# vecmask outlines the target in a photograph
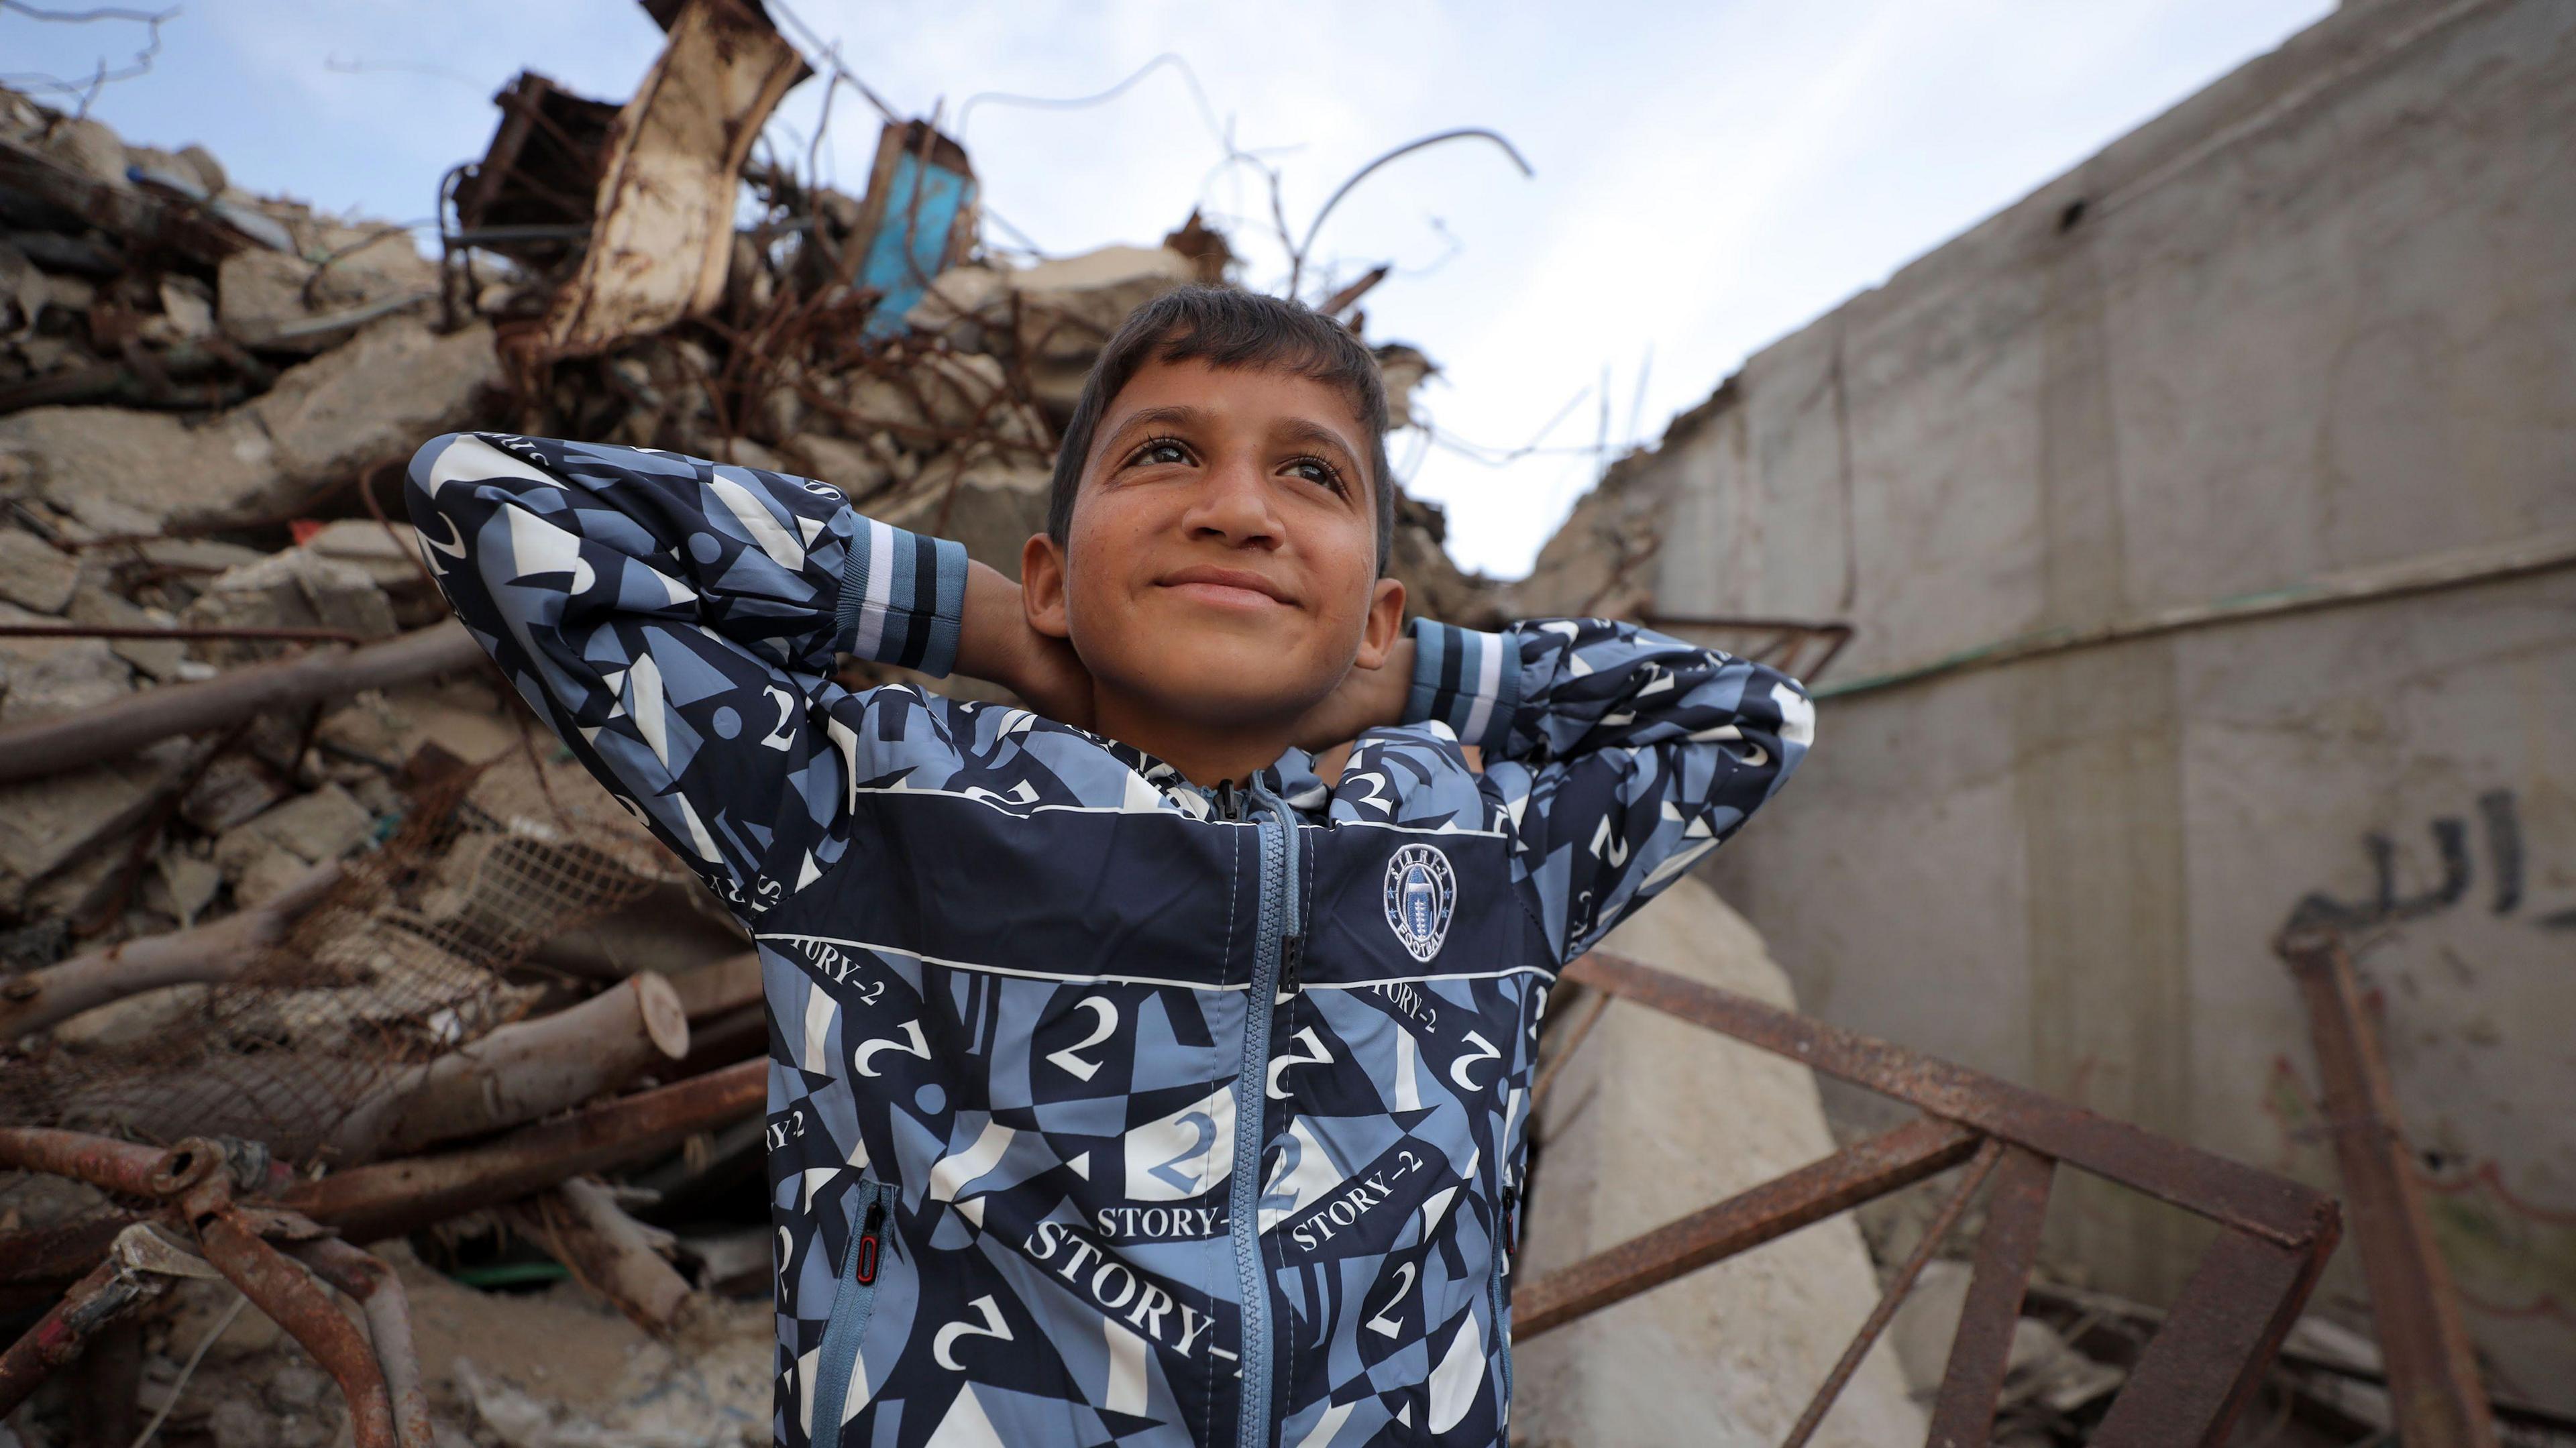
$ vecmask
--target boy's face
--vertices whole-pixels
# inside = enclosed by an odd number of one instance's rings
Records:
[[[1403,585],[1376,576],[1376,508],[1367,431],[1338,389],[1288,372],[1216,368],[1196,361],[1146,363],[1110,402],[1091,443],[1062,552],[1042,534],[1026,546],[1023,573],[1032,623],[1043,632],[1069,638],[1097,685],[1160,716],[1204,727],[1274,727],[1294,720],[1339,684],[1354,664],[1380,665],[1401,627]]]

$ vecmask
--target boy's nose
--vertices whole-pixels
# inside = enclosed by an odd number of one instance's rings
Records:
[[[1281,528],[1267,479],[1259,467],[1250,461],[1228,461],[1206,471],[1182,523],[1189,536],[1220,539],[1232,546],[1276,546],[1281,540]]]

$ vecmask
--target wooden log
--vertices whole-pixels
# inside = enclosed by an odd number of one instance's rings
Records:
[[[562,1012],[500,1028],[422,1069],[415,1083],[403,1088],[371,1155],[405,1155],[433,1143],[521,1124],[575,1106],[624,1086],[656,1064],[683,1059],[688,1053],[688,1024],[681,998],[665,977],[643,973]]]
[[[637,1325],[657,1334],[669,1333],[695,1296],[695,1289],[660,1252],[655,1233],[620,1210],[607,1188],[593,1178],[575,1177],[510,1209],[512,1224],[541,1245],[580,1281],[607,1298]]]
[[[687,1018],[693,1023],[729,1015],[763,1000],[763,985],[760,958],[756,952],[746,952],[673,974],[667,977],[683,1005]]]
[[[693,1135],[760,1114],[766,1095],[769,1063],[762,1059],[605,1103],[565,1119],[525,1127],[482,1147],[361,1167],[293,1186],[278,1194],[277,1201],[339,1231],[352,1241],[377,1241],[471,1211],[521,1198],[573,1176],[651,1158]]]
[[[166,737],[227,727],[268,711],[295,708],[483,664],[485,655],[461,624],[452,620],[352,651],[326,646],[293,659],[242,667],[203,682],[168,685],[132,694],[93,709],[0,731],[0,784],[9,784],[123,756]]]
[[[82,1012],[149,990],[184,983],[215,983],[231,979],[282,938],[288,928],[321,901],[344,876],[337,861],[317,865],[272,899],[205,925],[128,941],[14,978],[0,987],[0,1042],[48,1028]]]

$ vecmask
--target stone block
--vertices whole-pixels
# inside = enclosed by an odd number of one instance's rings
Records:
[[[405,457],[426,437],[469,425],[477,417],[484,393],[502,382],[490,327],[479,323],[440,337],[420,318],[400,314],[366,326],[348,344],[285,372],[271,392],[245,407],[274,440],[276,465],[288,481],[305,486],[350,474],[367,465]]]

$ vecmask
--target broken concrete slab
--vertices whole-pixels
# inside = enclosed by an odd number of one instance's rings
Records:
[[[165,741],[131,759],[0,787],[0,911],[19,913],[33,885],[135,826],[194,749],[184,740]]]
[[[1857,1225],[1845,1215],[1699,1271],[1516,1347],[1514,1441],[1620,1448],[1688,1442],[1746,1448],[1780,1441],[1877,1301],[1880,1287]],[[1533,1125],[1542,1140],[1515,1277],[1525,1282],[1825,1156],[1835,1149],[1812,1072],[1795,1063],[1632,1004],[1613,1003],[1565,1063]],[[1687,876],[1607,938],[1604,948],[1783,1007],[1795,1007],[1787,980],[1753,929],[1702,883]],[[1812,1442],[1853,1447],[1922,1440],[1927,1427],[1892,1349],[1882,1343],[1866,1356]],[[1563,1000],[1550,1002],[1551,1024],[1576,1017]]]
[[[216,844],[216,860],[228,878],[236,878],[269,850],[283,850],[307,865],[338,858],[362,844],[372,833],[374,820],[342,786],[329,784],[272,808],[225,834]]]
[[[214,759],[182,798],[179,815],[195,828],[210,836],[220,836],[257,816],[283,799],[290,791],[273,770],[257,760],[235,752]]]
[[[78,557],[53,548],[30,533],[14,528],[0,530],[0,598],[40,614],[60,614],[71,600],[80,570]]]
[[[0,694],[0,727],[76,713],[132,691],[132,668],[102,640],[92,638],[0,637],[0,667],[6,670],[5,694]],[[43,625],[59,622],[13,605],[0,605],[0,622]]]
[[[390,637],[399,631],[390,601],[366,568],[307,548],[288,549],[216,576],[180,616],[186,626],[205,629],[322,628],[341,630],[367,640]],[[292,645],[239,642],[203,644],[208,656],[216,660],[264,657],[287,651]]]
[[[350,475],[369,465],[407,456],[425,437],[466,426],[476,419],[485,391],[502,383],[490,326],[478,323],[441,336],[419,317],[393,316],[366,326],[350,343],[281,374],[273,390],[245,408],[274,440],[274,460],[286,481],[305,486]]]
[[[177,518],[254,513],[280,502],[282,479],[276,450],[259,423],[237,411],[196,424],[171,413],[108,407],[51,406],[34,408],[0,419],[0,452],[15,454],[47,504],[100,535],[156,532]]]
[[[67,615],[73,622],[110,627],[163,628],[174,626],[175,620],[165,612],[136,605],[85,575],[70,602]],[[170,682],[189,677],[188,643],[177,639],[106,639],[108,649],[153,681]]]

